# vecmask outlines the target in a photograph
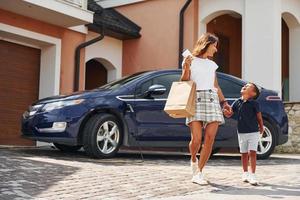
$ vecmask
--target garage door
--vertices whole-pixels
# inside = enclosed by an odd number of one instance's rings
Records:
[[[39,82],[40,60],[40,50],[33,48],[9,42],[0,40],[0,145],[35,145],[32,141],[27,140],[20,137],[20,121],[22,114],[28,107],[31,103],[38,99]]]

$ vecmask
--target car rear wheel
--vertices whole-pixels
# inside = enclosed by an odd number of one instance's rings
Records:
[[[63,144],[53,143],[56,148],[63,152],[75,152],[79,150],[82,146],[78,146],[80,145],[76,146],[65,145]]]
[[[211,156],[212,156],[218,153],[221,149],[222,148],[215,147],[212,149]]]
[[[276,141],[275,130],[271,123],[267,122],[269,121],[264,121],[264,126],[265,130],[263,134],[261,135],[260,136],[258,145],[257,156],[258,159],[267,159],[273,152],[276,145]]]
[[[115,116],[108,114],[97,114],[92,117],[87,123],[84,129],[83,142],[83,147],[86,153],[90,156],[96,158],[109,158],[114,156],[118,151],[122,141],[122,135],[120,123],[118,121]]]

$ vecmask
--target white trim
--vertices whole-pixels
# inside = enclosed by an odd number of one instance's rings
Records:
[[[74,26],[67,28],[69,29],[80,33],[87,34],[88,33],[88,29],[87,26],[83,25],[78,25],[80,26]]]
[[[28,44],[25,46],[38,46],[41,50],[40,76],[39,89],[39,99],[49,96],[55,95],[59,95],[60,83],[60,73],[61,51],[61,40],[57,38],[42,34],[30,31],[20,28],[1,23],[0,24],[0,35],[7,40],[13,41],[17,41],[22,44]]]
[[[122,95],[120,96],[116,96],[117,99],[125,102],[129,101],[132,102],[132,101],[134,102],[149,101],[166,101],[167,99],[168,98],[163,98],[151,99],[137,98],[127,99],[125,98],[124,100],[124,97],[132,97],[130,96],[134,97],[134,95]]]
[[[86,23],[92,23],[93,21],[93,12],[76,6],[62,0],[49,0],[45,1],[37,0],[23,0],[26,2],[33,4],[37,6],[43,7],[66,15],[79,19],[85,22]]]
[[[142,2],[147,0],[107,0],[105,1],[97,2],[98,4],[104,8],[110,8],[115,7],[122,6],[130,4]]]
[[[30,47],[32,48],[41,49],[41,47],[36,45],[31,44],[22,42],[14,39],[11,39],[3,37],[0,35],[0,39],[5,41],[17,44],[24,46]]]

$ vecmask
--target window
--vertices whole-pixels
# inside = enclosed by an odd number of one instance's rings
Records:
[[[242,87],[243,86],[233,81],[227,79],[219,78],[218,77],[218,82],[221,89],[226,99],[227,98],[239,98],[240,96],[240,92]]]
[[[143,83],[138,87],[136,91],[136,95],[139,96],[143,94],[147,91],[150,86],[155,85],[162,85],[166,87],[166,91],[164,94],[160,95],[152,95],[153,98],[167,98],[168,95],[172,84],[175,81],[179,81],[180,77],[180,74],[170,74],[166,75],[163,75],[155,77]]]

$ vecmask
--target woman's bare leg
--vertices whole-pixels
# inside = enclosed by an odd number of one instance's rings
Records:
[[[207,125],[205,129],[205,134],[204,145],[201,150],[200,156],[199,165],[200,172],[202,172],[202,170],[207,162],[209,158],[212,151],[212,149],[217,131],[218,129],[219,123],[217,122],[213,122],[208,124]]]
[[[202,122],[198,121],[194,121],[189,124],[189,125],[191,132],[191,140],[189,144],[189,149],[191,156],[191,160],[194,162],[196,162],[196,156],[199,150],[201,144],[202,134]]]

